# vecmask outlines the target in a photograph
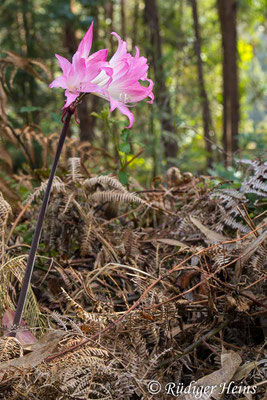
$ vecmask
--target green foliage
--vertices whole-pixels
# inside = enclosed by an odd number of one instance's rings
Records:
[[[40,111],[41,109],[40,107],[32,106],[23,106],[25,107],[21,107],[19,111],[21,113],[25,113],[29,112]]]
[[[153,107],[143,102],[134,107],[135,122],[131,132],[124,130],[128,119],[115,111],[109,116],[109,109],[104,99],[98,99],[97,105],[88,95],[88,113],[94,121],[93,145],[106,151],[110,156],[115,158],[113,167],[117,172],[120,180],[126,184],[130,175],[136,175],[144,184],[167,168],[167,161],[171,162],[183,171],[191,171],[196,174],[205,173],[207,154],[203,137],[203,126],[199,85],[194,48],[195,40],[190,2],[182,1],[178,2],[157,0],[162,48],[162,58],[156,60],[157,68],[161,67],[170,99],[172,115],[159,107],[158,92]],[[121,3],[117,0],[77,0],[73,2],[45,0],[27,0],[20,2],[5,0],[0,5],[0,37],[1,59],[7,59],[7,51],[11,51],[26,60],[30,58],[40,61],[56,77],[60,72],[54,54],[58,53],[70,60],[79,40],[94,19],[94,38],[91,51],[109,47],[109,58],[116,47],[116,41],[109,33],[115,31],[121,34]],[[240,92],[240,157],[252,158],[261,154],[262,150],[266,145],[267,120],[265,114],[264,103],[266,87],[264,81],[266,58],[265,42],[266,30],[264,23],[266,9],[264,0],[238,2],[238,57]],[[37,65],[36,70],[45,81],[36,78],[20,66],[5,65],[3,81],[7,99],[8,122],[16,129],[21,129],[30,124],[40,125],[42,132],[48,135],[59,130],[61,123],[60,111],[64,100],[64,91],[48,89],[49,79]],[[213,171],[222,176],[230,176],[233,172],[224,170],[221,164],[221,154],[218,149],[222,142],[222,60],[220,28],[218,19],[217,4],[215,0],[205,0],[198,2],[200,30],[202,41],[202,52],[203,72],[214,126],[213,147],[216,159]],[[137,20],[135,14],[135,2],[125,2],[127,23],[126,28],[126,38],[130,50],[137,43],[142,55],[147,56],[150,64],[149,77],[155,80],[151,55],[153,51],[147,26],[144,22],[144,0],[139,5]],[[180,147],[176,159],[166,161],[162,141],[173,137]],[[16,164],[16,170],[25,168],[25,156],[19,148],[10,149],[15,144],[8,142],[9,149]],[[162,129],[162,117],[171,120],[176,129],[174,134]],[[72,125],[72,134],[76,139],[79,135],[79,127]],[[95,165],[95,172],[102,173],[100,165]],[[143,147],[143,153],[134,158]],[[36,144],[36,152],[42,151]],[[113,14],[109,13],[113,5]]]

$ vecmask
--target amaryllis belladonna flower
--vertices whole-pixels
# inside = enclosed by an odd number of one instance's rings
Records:
[[[82,40],[72,60],[72,64],[64,58],[57,55],[63,74],[49,85],[52,87],[61,87],[67,90],[65,92],[67,99],[64,108],[67,108],[82,92],[90,92],[104,98],[110,102],[110,112],[117,108],[123,114],[129,118],[129,124],[128,128],[132,127],[135,118],[128,108],[132,106],[136,103],[148,97],[150,98],[149,103],[152,103],[154,98],[153,91],[153,81],[147,78],[147,73],[148,69],[147,58],[139,56],[139,50],[136,46],[136,55],[134,56],[127,52],[127,44],[115,33],[111,33],[118,38],[118,46],[117,50],[108,63],[106,60],[107,54],[107,50],[101,50],[89,56],[92,42],[92,24]],[[144,87],[139,81],[147,83]]]
[[[89,29],[80,43],[77,51],[73,56],[71,63],[65,58],[56,54],[60,66],[63,72],[61,76],[55,79],[49,86],[50,88],[57,87],[61,87],[65,90],[66,100],[64,108],[66,108],[72,103],[73,103],[80,94],[86,92],[88,93],[93,92],[101,94],[104,94],[104,89],[110,84],[110,77],[112,74],[112,70],[106,61],[108,49],[101,50],[89,56],[91,48],[93,35],[92,33],[93,29],[93,22]],[[109,77],[106,83],[102,88],[92,81],[102,72],[100,71],[105,71],[105,75]]]

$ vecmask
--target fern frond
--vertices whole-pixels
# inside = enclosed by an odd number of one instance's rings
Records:
[[[83,184],[85,186],[89,188],[91,188],[97,185],[98,184],[102,185],[106,185],[119,191],[126,192],[128,191],[125,188],[116,178],[109,176],[100,175],[92,178],[86,179]]]
[[[43,194],[46,189],[48,181],[48,180],[44,182],[43,181],[39,188],[35,189],[35,191],[28,197],[27,201],[33,201],[37,199],[41,194]],[[57,190],[55,191],[59,193],[63,193],[66,191],[65,184],[58,176],[55,176],[53,183],[52,190]]]
[[[98,203],[103,202],[107,202],[128,203],[135,203],[144,205],[148,204],[142,199],[136,195],[132,193],[126,192],[121,192],[114,190],[111,191],[99,191],[90,195],[88,199],[89,201]]]
[[[82,177],[80,168],[81,166],[81,162],[80,158],[74,157],[68,159],[68,172],[67,176],[69,181],[75,182],[79,180]]]
[[[10,359],[21,357],[22,357],[23,353],[23,349],[21,344],[20,343],[16,338],[2,336],[4,337],[0,337],[0,362],[8,361]]]
[[[23,279],[26,266],[26,256],[23,255],[10,259],[0,266],[0,309],[2,313],[6,308],[7,304],[14,309],[13,300],[10,293],[12,286],[15,277],[21,284]],[[41,313],[35,296],[31,288],[30,288],[28,292],[27,299],[25,305],[24,313],[24,317],[27,322],[29,326],[40,327],[44,327],[45,323],[44,318]]]
[[[93,242],[95,238],[93,237],[94,229],[94,219],[92,213],[89,213],[86,219],[83,230],[85,230],[84,231],[81,244],[81,255],[84,256],[90,252],[93,247]]]
[[[0,192],[0,229],[5,227],[7,220],[9,216],[12,211],[11,207],[8,202],[4,199],[2,192]]]
[[[78,317],[79,318],[83,321],[87,323],[89,322],[92,323],[97,324],[98,327],[104,327],[106,321],[106,317],[102,317],[101,314],[95,313],[89,313],[84,310],[83,307],[70,297],[67,292],[62,288],[62,291],[65,297],[75,311]]]

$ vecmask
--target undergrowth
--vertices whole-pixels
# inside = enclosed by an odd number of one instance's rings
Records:
[[[256,400],[264,397],[264,341],[266,302],[266,225],[267,163],[243,161],[247,170],[241,185],[233,185],[212,177],[195,177],[189,173],[181,174],[177,168],[172,167],[156,186],[146,190],[130,179],[127,189],[118,180],[115,174],[90,176],[80,157],[69,157],[66,166],[55,180],[33,277],[32,289],[29,293],[24,316],[27,326],[39,340],[34,344],[24,347],[15,338],[0,337],[0,397],[4,399],[166,399],[172,397],[164,389],[167,382],[183,382],[185,387],[193,381],[208,385],[214,373],[219,384],[221,379],[238,382],[244,386],[256,386]],[[30,174],[13,177],[31,193],[12,215],[12,208],[1,194],[0,199],[1,263],[0,270],[0,315],[8,308],[14,309],[24,269],[28,250],[46,181],[44,176],[40,187],[36,188]],[[152,395],[149,391],[149,381],[159,381],[163,387],[160,393]],[[243,392],[215,398],[244,398]],[[179,394],[176,398],[192,398]]]

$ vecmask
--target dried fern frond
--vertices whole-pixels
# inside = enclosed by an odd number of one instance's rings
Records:
[[[103,202],[107,202],[126,203],[135,203],[144,205],[148,204],[142,199],[133,193],[116,191],[117,190],[113,190],[111,191],[99,191],[90,195],[88,198],[89,201],[98,203]]]
[[[250,165],[253,173],[243,182],[241,186],[240,191],[244,193],[253,193],[259,195],[257,196],[266,197],[267,195],[267,162],[263,163],[259,161],[242,160],[240,161],[242,164],[246,164]]]
[[[6,223],[10,213],[12,212],[11,206],[9,204],[4,198],[1,192],[0,193],[0,229],[5,227]]]
[[[25,271],[26,265],[26,256],[23,255],[10,259],[0,266],[0,310],[2,314],[7,307],[14,308],[13,300],[11,296],[11,291],[13,287],[15,277],[21,284],[23,279]],[[27,322],[28,326],[37,327],[43,328],[45,324],[45,320],[41,313],[35,296],[31,288],[30,288],[28,292],[27,299],[25,305],[24,313],[24,317]]]
[[[0,362],[8,361],[9,360],[15,358],[22,357],[23,353],[22,345],[20,343],[16,338],[2,336],[4,337],[0,337]]]
[[[62,291],[65,297],[75,311],[79,319],[87,323],[91,323],[91,324],[96,326],[96,328],[104,328],[105,325],[107,320],[107,317],[102,316],[101,314],[95,313],[89,313],[84,310],[82,306],[72,299],[62,287]]]
[[[69,181],[75,182],[79,180],[82,177],[80,168],[81,166],[81,162],[80,158],[76,157],[73,157],[68,159],[68,172],[67,176]]]
[[[48,180],[44,182],[43,181],[39,188],[35,189],[35,191],[31,194],[27,200],[28,201],[33,201],[37,199],[41,194],[43,194],[46,189],[48,181]],[[59,177],[55,176],[53,183],[52,190],[54,190],[54,189],[59,193],[65,193],[65,184]]]
[[[86,179],[83,183],[83,185],[89,188],[91,188],[97,185],[97,184],[104,185],[105,185],[119,191],[126,192],[128,192],[127,191],[123,185],[115,178],[110,176],[101,175],[92,178]]]
[[[0,59],[0,64],[7,65],[11,65],[15,68],[12,74],[12,78],[9,83],[12,85],[12,82],[15,75],[18,69],[21,69],[25,71],[36,78],[44,82],[50,81],[52,79],[51,72],[47,67],[41,60],[37,59],[21,57],[20,55],[13,52],[12,51],[2,50],[3,52],[7,54],[7,57],[3,58]],[[46,75],[46,79],[32,66],[34,65],[38,66]]]
[[[83,229],[84,231],[81,244],[81,255],[84,256],[89,253],[92,249],[93,247],[93,243],[95,239],[95,236],[96,224],[92,213],[88,213],[87,217],[85,221],[84,227]]]
[[[12,211],[11,207],[7,201],[3,198],[2,192],[0,192],[0,247],[2,255],[2,258],[4,258],[5,242],[5,234],[6,224],[9,216]]]

